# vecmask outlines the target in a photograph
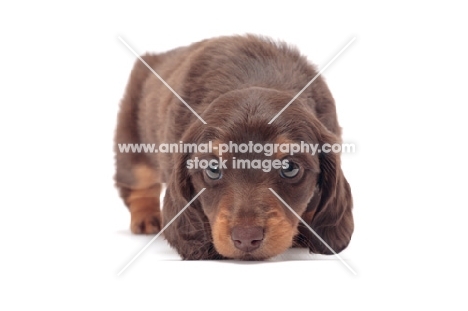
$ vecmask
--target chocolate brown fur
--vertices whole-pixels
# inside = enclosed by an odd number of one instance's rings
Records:
[[[319,143],[339,143],[341,134],[337,120],[334,100],[323,79],[319,76],[271,125],[267,124],[317,73],[314,67],[294,49],[285,44],[254,36],[234,36],[207,40],[160,54],[146,54],[143,58],[208,124],[204,124],[138,59],[133,69],[120,110],[115,140],[116,162],[116,184],[132,215],[131,228],[134,233],[156,233],[173,218],[202,188],[207,188],[165,231],[165,237],[184,259],[216,259],[220,258],[263,259],[277,255],[293,245],[307,247],[314,253],[330,254],[330,250],[317,239],[267,188],[273,188],[337,253],[347,247],[353,232],[352,201],[350,188],[341,170],[340,155],[331,153],[292,159],[301,165],[301,177],[291,181],[281,177],[276,170],[266,173],[261,170],[225,170],[221,180],[209,180],[203,170],[187,170],[187,161],[196,155],[191,154],[135,153],[120,153],[117,144],[140,143],[156,144],[167,143],[200,143],[209,141],[246,143],[250,141],[263,143],[281,141]],[[260,247],[253,251],[242,251],[234,246],[233,231],[235,226],[245,228],[263,228],[263,237]],[[241,158],[248,159],[269,157],[257,154],[224,154],[223,159]],[[159,196],[162,183],[168,183],[161,218]]]

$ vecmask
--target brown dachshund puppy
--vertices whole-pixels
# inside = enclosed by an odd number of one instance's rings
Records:
[[[136,61],[120,109],[116,134],[116,184],[124,201],[131,213],[131,230],[135,233],[150,234],[158,232],[168,223],[199,193],[205,188],[195,201],[170,224],[164,233],[167,240],[184,259],[214,259],[229,258],[249,260],[261,260],[280,254],[292,246],[308,247],[312,253],[331,254],[330,250],[306,228],[292,212],[269,189],[273,190],[337,253],[348,247],[353,231],[352,200],[350,188],[341,170],[339,153],[315,153],[304,152],[293,154],[277,150],[271,154],[230,150],[222,154],[215,148],[223,144],[268,144],[315,143],[321,145],[341,142],[341,131],[337,121],[335,103],[323,79],[319,77],[285,110],[269,125],[270,120],[317,74],[316,69],[296,50],[284,44],[254,36],[233,36],[207,40],[160,54],[148,54],[141,57],[204,120],[206,125],[167,88],[140,60]],[[212,152],[123,152],[119,146],[123,144],[180,144],[213,144]],[[280,167],[269,170],[233,167],[237,160],[256,160],[288,160]],[[204,169],[188,165],[199,159],[215,160],[216,164]],[[162,183],[168,183],[161,215],[159,199]]]

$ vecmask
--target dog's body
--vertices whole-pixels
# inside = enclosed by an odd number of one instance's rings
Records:
[[[269,121],[318,73],[297,51],[286,46],[253,36],[219,37],[157,55],[146,55],[142,58],[207,122],[206,126],[139,60],[135,63],[120,110],[116,135],[116,183],[125,202],[131,213],[131,230],[135,233],[156,233],[177,215],[202,189],[207,188],[165,231],[165,237],[184,259],[214,259],[218,258],[263,259],[279,254],[292,245],[308,247],[312,252],[329,254],[330,250],[317,239],[275,196],[268,188],[273,190],[321,236],[334,251],[339,252],[348,245],[353,231],[352,200],[349,186],[341,171],[339,154],[300,155],[296,157],[276,152],[271,158],[291,160],[294,164],[286,173],[294,172],[297,176],[287,177],[283,171],[241,170],[230,167],[212,178],[213,172],[187,168],[187,161],[196,156],[217,158],[218,154],[204,155],[177,153],[120,153],[118,144],[204,143],[210,141],[216,144],[231,142],[243,143],[292,142],[339,143],[341,133],[337,120],[334,101],[324,81],[319,77],[270,125]],[[221,155],[225,159],[266,159],[266,155],[231,153]],[[161,219],[159,197],[162,183],[168,184]]]

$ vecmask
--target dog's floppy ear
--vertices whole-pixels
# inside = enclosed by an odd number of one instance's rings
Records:
[[[187,203],[191,201],[196,194],[189,171],[187,167],[187,162],[190,158],[192,154],[184,153],[182,151],[172,155],[172,159],[173,161],[168,169],[171,170],[168,175],[169,179],[167,182],[167,186],[164,205],[168,204],[171,205],[170,211],[166,211],[165,215],[170,216],[175,216]],[[187,143],[197,143],[197,129],[192,126],[185,133],[181,140]],[[191,204],[193,206],[198,203],[197,200]],[[167,219],[164,222],[171,220]]]
[[[350,241],[354,228],[354,223],[352,213],[353,202],[350,187],[341,169],[340,154],[331,152],[327,153],[320,153],[320,175],[314,197],[309,204],[307,210],[314,213],[311,222],[311,226],[320,237],[337,253],[346,248]],[[333,254],[328,248],[312,234],[308,231],[307,235],[310,241],[309,246],[311,252],[323,254]],[[322,134],[320,140],[322,145],[325,143],[336,143],[337,139],[333,134],[325,130]]]
[[[169,174],[170,178],[167,183],[167,191],[169,191],[174,200],[176,200],[179,205],[182,204],[181,209],[190,201],[191,201],[196,194],[189,171],[187,167],[187,161],[191,158],[191,154],[180,151],[172,156],[172,161],[173,159],[172,167],[168,168],[172,170]],[[199,142],[201,133],[199,124],[193,124],[189,128],[185,130],[180,140],[189,144]]]
[[[177,198],[179,204],[184,204],[181,208],[191,200],[195,194],[194,193],[194,188],[188,170],[187,166],[187,162],[190,158],[190,154],[178,153],[174,158],[174,170],[168,183],[168,189],[175,198]]]
[[[197,194],[192,182],[191,176],[187,167],[187,161],[191,156],[190,154],[178,153],[173,158],[173,170],[167,185],[162,212],[164,226],[173,221],[167,228],[164,234],[169,244],[176,248],[183,259],[213,259],[218,258],[219,254],[214,251],[208,220],[202,209],[198,198],[178,216],[177,215]],[[198,132],[194,129],[189,129],[182,140],[189,143],[196,142],[196,138],[193,134]]]

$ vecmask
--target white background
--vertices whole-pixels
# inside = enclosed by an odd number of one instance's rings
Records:
[[[437,5],[424,2],[390,2],[384,5],[369,2],[306,4],[295,1],[259,3],[253,1],[169,3],[133,1],[131,5],[115,1],[75,4],[31,2],[0,5],[0,142],[1,146],[0,273],[0,309],[15,310],[46,308],[52,310],[125,310],[136,309],[199,310],[366,309],[423,309],[466,310],[466,269],[467,163],[466,121],[468,56],[466,9],[449,0]],[[117,195],[112,179],[114,168],[112,142],[118,106],[135,58],[118,39],[120,35],[138,52],[160,52],[213,36],[245,33],[268,35],[295,45],[313,62],[322,68],[354,36],[357,40],[323,73],[337,102],[339,120],[344,130],[344,141],[357,144],[357,153],[343,156],[343,167],[354,193],[356,229],[349,249],[342,254],[357,272],[356,277],[333,257],[311,256],[298,252],[289,252],[270,261],[257,263],[221,262],[182,262],[160,237],[118,278],[117,273],[152,237],[131,236],[128,228],[130,215]]]

